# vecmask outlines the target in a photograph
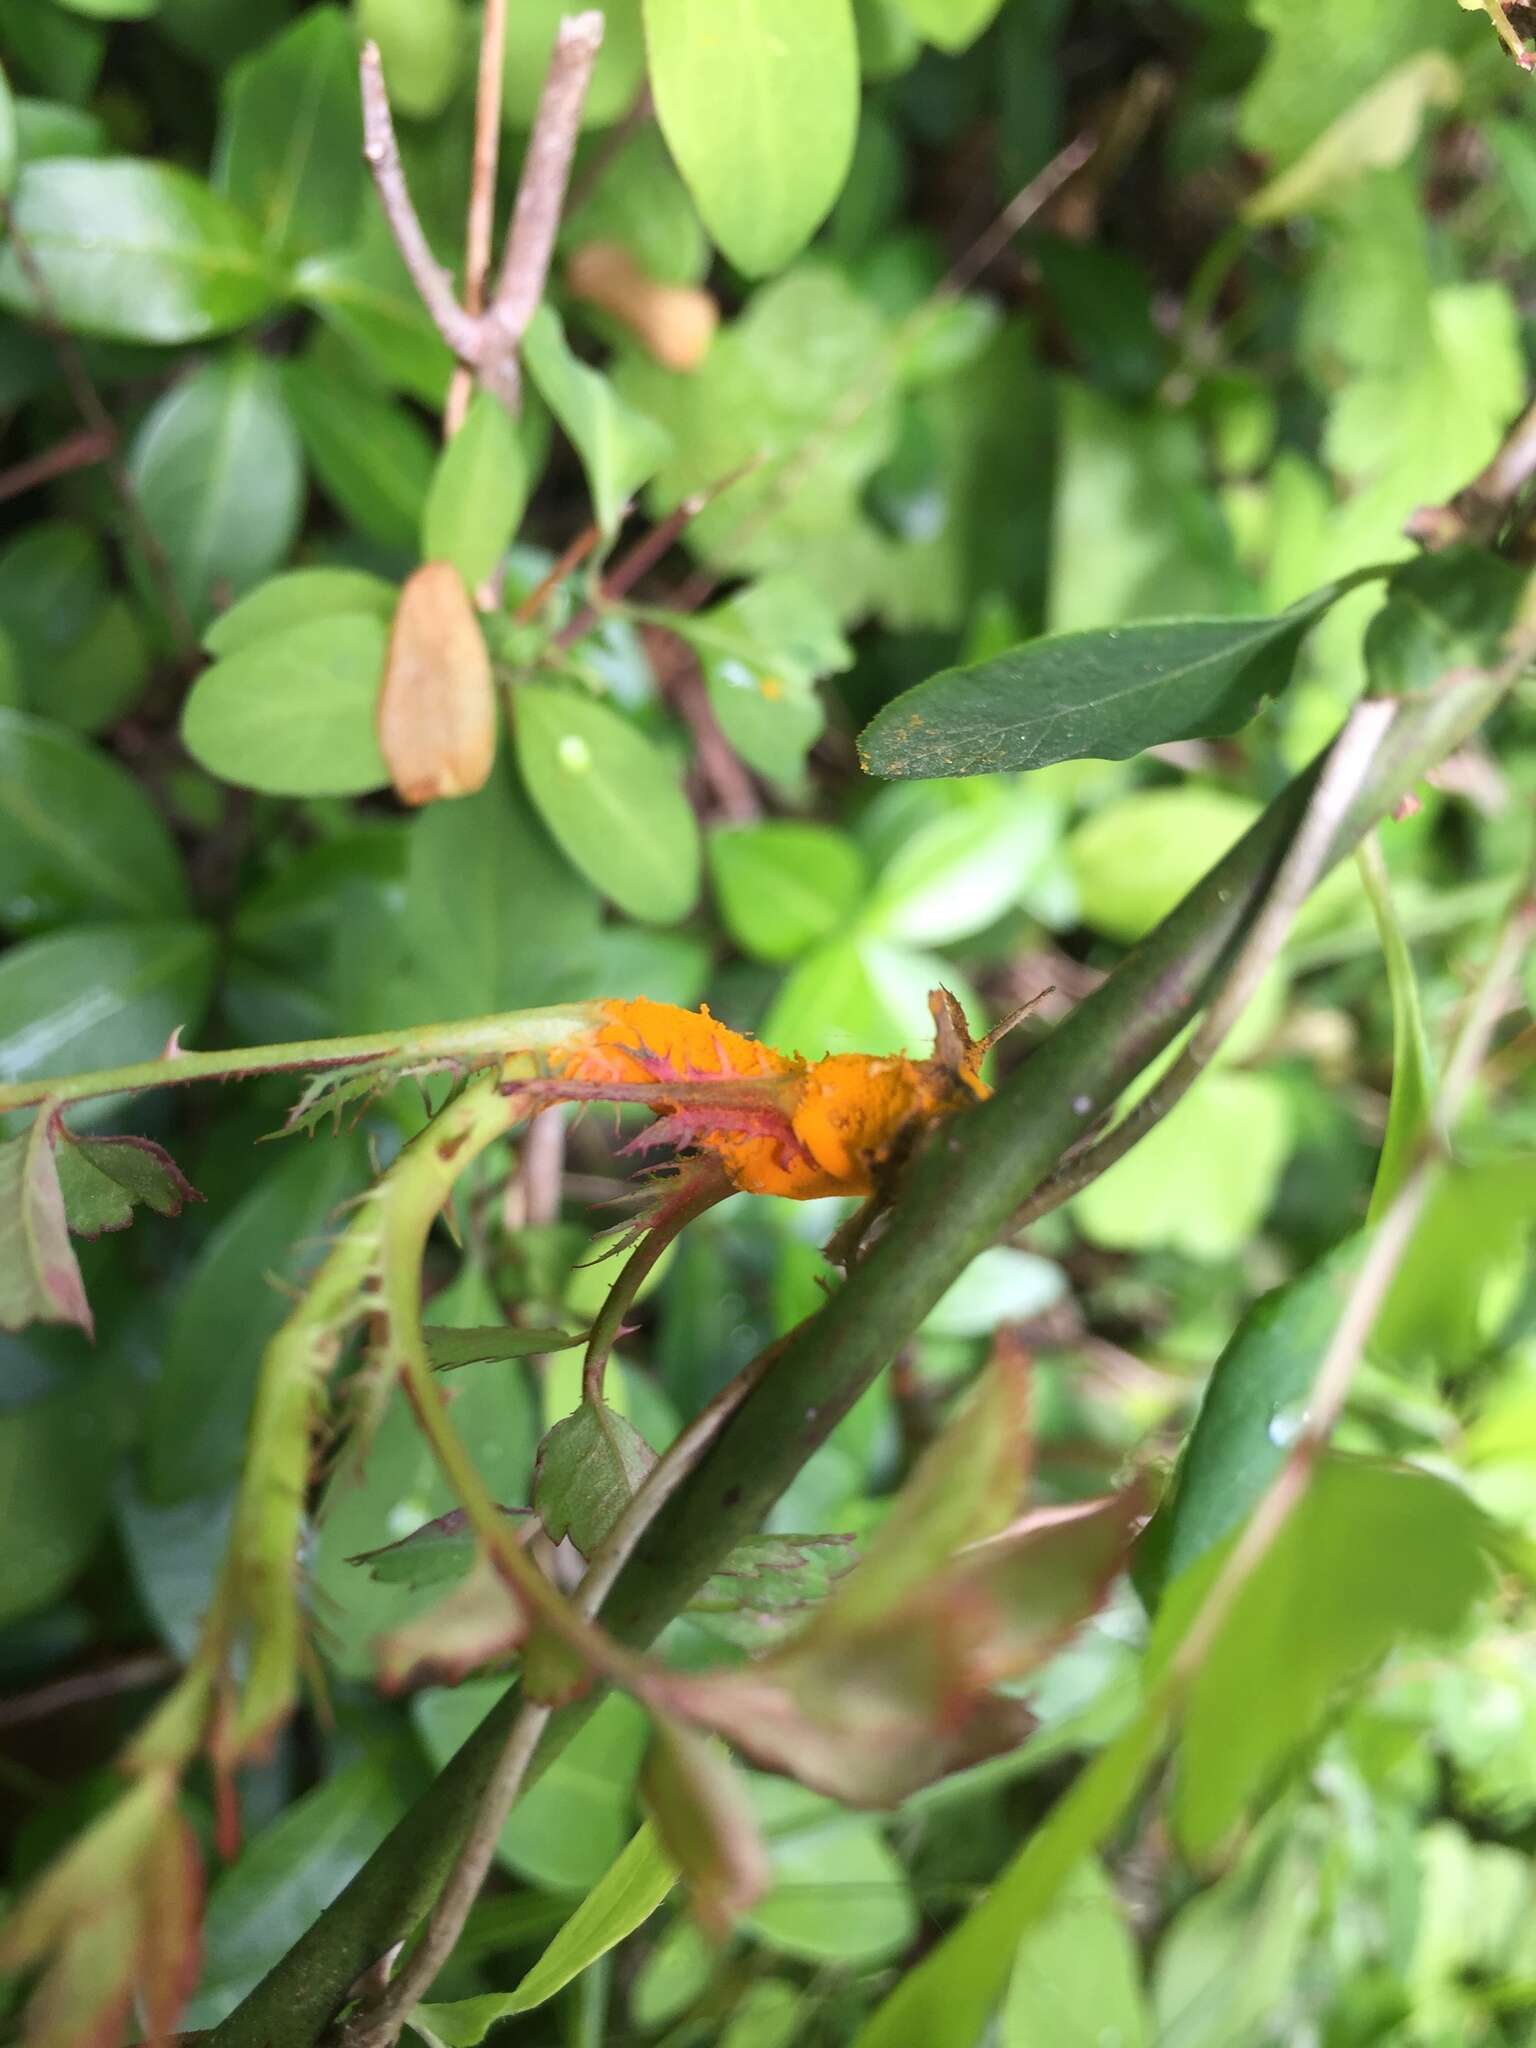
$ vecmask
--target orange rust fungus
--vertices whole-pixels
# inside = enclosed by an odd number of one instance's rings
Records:
[[[939,1033],[934,1059],[844,1053],[812,1062],[781,1053],[723,1025],[703,1007],[696,1013],[646,999],[605,1001],[598,1030],[552,1056],[558,1078],[595,1097],[610,1089],[647,1103],[663,1118],[641,1141],[682,1144],[717,1157],[734,1188],[802,1200],[831,1195],[866,1196],[875,1192],[884,1168],[900,1157],[921,1129],[988,1093],[978,1071],[989,1042],[972,1043],[954,997],[937,990],[931,1000]]]

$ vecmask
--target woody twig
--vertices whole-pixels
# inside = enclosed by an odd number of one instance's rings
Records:
[[[395,243],[430,317],[455,358],[480,387],[494,392],[512,412],[520,403],[519,345],[542,296],[566,190],[583,105],[602,38],[603,15],[590,11],[562,19],[528,144],[501,267],[491,300],[479,311],[460,303],[451,277],[433,253],[411,199],[393,123],[377,44],[365,44],[360,64],[365,156]]]

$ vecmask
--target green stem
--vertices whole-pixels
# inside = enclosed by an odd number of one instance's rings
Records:
[[[598,1022],[598,1004],[574,1005],[526,1010],[388,1033],[375,1033],[200,1053],[176,1052],[153,1060],[56,1079],[41,1078],[0,1087],[0,1115],[51,1100],[66,1104],[109,1095],[182,1085],[199,1080],[248,1078],[272,1073],[316,1071],[375,1061],[405,1065],[432,1060],[475,1066],[512,1053],[542,1051],[562,1044]]]
[[[765,1512],[970,1259],[989,1244],[1066,1149],[1174,1037],[1219,979],[1265,900],[1320,771],[1316,763],[1279,794],[1249,832],[1007,1081],[991,1102],[942,1128],[920,1157],[886,1232],[822,1309],[788,1336],[774,1367],[726,1422],[706,1458],[665,1506],[629,1560],[601,1613],[624,1641],[649,1642]],[[514,1689],[489,1715],[341,1895],[210,2037],[211,2048],[310,2048],[362,1970],[417,1923],[436,1896],[469,1829],[519,1706]],[[1334,863],[1433,765],[1479,725],[1498,701],[1511,677],[1467,673],[1404,707],[1329,849]],[[540,1755],[543,1762],[574,1732],[589,1701],[555,1715]]]

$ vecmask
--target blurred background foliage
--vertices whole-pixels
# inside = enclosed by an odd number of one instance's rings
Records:
[[[1362,639],[1375,597],[1346,597],[1309,639],[1297,683],[1237,737],[1011,775],[884,785],[860,774],[855,735],[902,688],[1040,632],[1168,615],[1270,612],[1365,564],[1407,556],[1403,521],[1472,478],[1524,401],[1531,357],[1536,115],[1486,16],[1435,0],[857,0],[860,113],[847,179],[813,238],[739,192],[701,212],[647,108],[639,0],[614,0],[519,422],[477,404],[445,453],[436,426],[452,366],[394,254],[361,160],[357,31],[380,41],[416,204],[446,261],[463,233],[478,20],[463,0],[0,0],[0,175],[66,334],[49,333],[18,247],[0,252],[0,932],[0,1079],[152,1058],[176,1028],[197,1047],[353,1032],[612,993],[696,1003],[801,1054],[920,1046],[938,980],[983,1024],[1051,985],[1030,1030],[1045,1029],[1206,870],[1398,653]],[[1227,1706],[1187,1730],[1179,1781],[1200,1784],[1257,1716],[1259,1766],[1212,1822],[1155,1782],[1128,1827],[1019,1947],[998,2042],[1205,2048],[1536,2041],[1536,1651],[1521,1573],[1440,1612],[1436,1523],[1387,1556],[1367,1521],[1320,1513],[1272,1591],[1281,1618],[1351,1589],[1313,1698],[1282,1626],[1234,1650]],[[401,1094],[349,1134],[258,1150],[293,1091],[267,1081],[135,1107],[136,1127],[169,1141],[207,1206],[82,1248],[100,1333],[0,1334],[0,1730],[6,1885],[19,1887],[110,1794],[110,1754],[194,1640],[228,1517],[259,1352],[340,1204],[420,1120]],[[775,1526],[861,1532],[994,1343],[1034,1353],[1038,1497],[1063,1502],[1104,1490],[1131,1456],[1170,1459],[1244,1311],[1362,1219],[1392,1075],[1392,1002],[1372,910],[1352,869],[1323,889],[1219,1066],[1147,1143],[1067,1209],[978,1261],[795,1482]],[[1148,1624],[1127,1592],[1034,1685],[1041,1732],[1021,1751],[874,1817],[754,1775],[775,1885],[723,1951],[668,1907],[507,2041],[838,2044],[1007,1860],[1083,1754],[1124,1724]],[[428,1597],[349,1562],[451,1505],[399,1401],[362,1468],[328,1476],[308,1560],[324,1685],[268,1765],[245,1776],[248,1845],[215,1879],[194,2025],[215,2022],[310,1923],[480,1717],[499,1679],[381,1701],[368,1646]],[[1423,1225],[1340,1439],[1452,1478],[1521,1547],[1536,1509],[1536,1338],[1529,1273],[1536,1097],[1514,1085]],[[649,1292],[617,1373],[617,1402],[657,1447],[765,1342],[818,1301],[826,1209],[737,1199],[689,1231]],[[1517,699],[1381,837],[1433,1044],[1442,1045],[1525,859],[1536,725]],[[397,585],[428,557],[494,586],[483,629],[516,726],[479,793],[409,812],[390,798],[372,710]],[[438,1997],[507,1988],[631,1835],[643,1717],[611,1700],[519,1807]],[[601,1299],[604,1212],[624,1173],[600,1117],[569,1129],[564,1205],[529,1220],[527,1176],[498,1148],[430,1271],[438,1323],[582,1322]],[[538,1436],[579,1394],[573,1353],[464,1371],[453,1412],[500,1500],[526,1502]],[[692,364],[575,285],[590,244],[618,245],[646,284],[711,294],[720,326]],[[585,620],[586,570],[572,569],[531,619],[528,602],[587,522],[630,539],[698,492],[710,499],[637,588]],[[504,110],[514,169],[559,7],[514,0]],[[972,256],[1003,205],[1081,132],[1096,146],[1025,231]],[[97,389],[120,441],[35,482],[25,467],[81,433],[81,386]],[[675,1659],[717,1653],[698,1617],[668,1639]],[[1374,1648],[1384,1580],[1405,1611]]]

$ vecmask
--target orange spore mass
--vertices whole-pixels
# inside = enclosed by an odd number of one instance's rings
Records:
[[[598,1031],[557,1055],[557,1072],[580,1083],[647,1087],[647,1101],[662,1114],[687,1121],[687,1142],[718,1157],[733,1185],[744,1191],[798,1199],[874,1193],[877,1176],[918,1125],[950,1112],[961,1104],[952,1078],[934,1063],[849,1053],[811,1062],[787,1056],[717,1022],[705,1008],[695,1012],[644,999],[605,1002]],[[719,1104],[668,1094],[668,1083],[719,1085]]]

